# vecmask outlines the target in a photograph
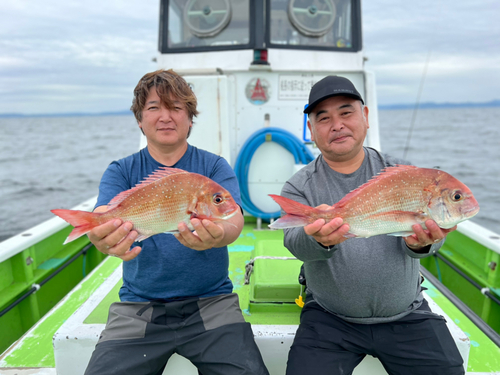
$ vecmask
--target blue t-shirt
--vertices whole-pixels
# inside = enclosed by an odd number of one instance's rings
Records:
[[[120,300],[125,301],[142,302],[159,299],[168,301],[193,297],[208,297],[232,292],[232,283],[228,276],[229,257],[227,247],[214,248],[203,251],[198,251],[185,247],[171,234],[161,234],[152,236],[141,242],[134,244],[142,247],[141,253],[133,260],[123,263],[123,285],[120,290]],[[163,165],[153,159],[146,147],[137,153],[111,163],[101,179],[96,207],[106,205],[118,194],[135,186]],[[210,178],[228,190],[237,203],[241,206],[239,187],[235,173],[224,158],[189,145],[186,153],[173,167],[200,174]]]

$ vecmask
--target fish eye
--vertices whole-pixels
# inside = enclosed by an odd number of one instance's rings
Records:
[[[456,202],[457,201],[459,201],[463,199],[463,196],[461,192],[459,191],[455,191],[452,195],[452,200]]]
[[[224,202],[224,198],[221,193],[217,193],[213,195],[213,202],[216,204],[220,204]]]

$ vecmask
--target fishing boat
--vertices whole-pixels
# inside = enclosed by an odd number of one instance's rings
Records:
[[[304,291],[298,279],[301,262],[293,257],[283,245],[283,231],[268,229],[267,224],[280,216],[279,208],[267,194],[279,194],[284,182],[319,153],[310,139],[303,112],[311,86],[325,76],[334,74],[349,78],[362,94],[368,107],[370,127],[365,145],[380,150],[380,144],[374,74],[365,70],[362,44],[360,0],[160,0],[159,68],[172,68],[184,76],[198,98],[200,112],[189,140],[191,144],[224,157],[235,170],[240,184],[245,215],[244,229],[238,240],[229,246],[230,264],[229,274],[246,320],[251,323],[256,340],[271,375],[284,374],[287,355],[298,325]],[[58,218],[54,218],[0,243],[0,365],[0,374],[82,375],[106,321],[109,304],[117,300],[122,275],[121,260],[104,256],[95,249],[85,236],[68,244],[62,244],[72,228]],[[468,220],[460,225],[457,231],[451,233],[437,256],[422,260],[426,299],[434,311],[444,316],[462,357],[467,374],[500,374],[500,368],[500,279],[498,266],[500,259],[500,236]],[[198,374],[197,369],[183,357],[173,355],[164,374]],[[367,356],[355,370],[354,374],[386,374],[378,359]],[[97,199],[92,198],[73,209],[92,210]],[[141,147],[146,147],[146,139],[141,135]]]

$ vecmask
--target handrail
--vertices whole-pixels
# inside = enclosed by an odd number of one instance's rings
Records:
[[[482,295],[483,294],[492,300],[497,304],[500,306],[500,300],[494,296],[494,295],[489,292],[489,288],[484,288],[452,263],[440,254],[435,252],[434,256],[438,258],[448,265],[448,266],[461,276],[476,288],[481,291]]]
[[[36,292],[45,284],[67,267],[82,255],[85,255],[87,252],[93,245],[91,242],[78,252],[48,277],[38,284],[34,284],[26,293],[4,309],[4,310],[0,311],[0,318],[7,313],[24,300],[32,294]]]
[[[432,274],[430,271],[421,266],[420,270],[424,277],[458,308],[461,312],[477,326],[487,337],[499,347],[500,347],[500,335],[495,331],[483,320],[463,302],[436,278]]]
[[[463,222],[458,224],[457,231],[472,239],[478,243],[486,247],[499,254],[500,254],[500,234],[494,232],[470,220]]]
[[[0,263],[11,258],[19,253],[56,233],[69,225],[69,224],[57,216],[42,223],[4,241],[0,243]],[[77,210],[91,211],[95,204],[97,197],[94,197],[72,208],[72,209]]]

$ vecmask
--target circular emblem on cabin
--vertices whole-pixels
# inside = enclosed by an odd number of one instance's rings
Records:
[[[265,103],[269,100],[271,92],[270,89],[270,85],[266,79],[260,78],[255,78],[250,80],[245,89],[245,93],[247,98],[252,104],[257,105],[261,105]]]

